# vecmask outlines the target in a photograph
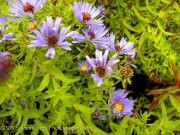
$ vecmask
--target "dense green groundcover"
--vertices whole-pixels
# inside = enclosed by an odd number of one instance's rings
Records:
[[[97,7],[101,5],[105,8],[103,20],[106,27],[110,33],[115,33],[116,41],[120,41],[122,37],[126,38],[128,42],[133,42],[136,50],[136,55],[131,64],[127,65],[128,55],[117,55],[119,62],[112,66],[113,73],[105,76],[102,84],[99,88],[96,81],[91,76],[93,70],[87,73],[80,72],[77,64],[88,56],[95,59],[95,46],[89,41],[78,43],[73,43],[74,39],[69,37],[66,41],[72,43],[71,49],[71,52],[56,46],[55,49],[56,53],[53,59],[45,56],[49,47],[35,48],[29,48],[27,47],[34,39],[27,35],[33,35],[33,31],[41,26],[43,22],[47,20],[47,16],[51,16],[54,20],[58,17],[62,17],[60,27],[67,27],[71,26],[69,32],[75,31],[82,33],[81,29],[88,26],[81,22],[76,17],[71,7],[78,0],[48,0],[34,13],[34,19],[24,15],[18,19],[14,16],[9,14],[9,9],[12,5],[13,1],[0,0],[0,16],[4,15],[8,17],[8,21],[0,25],[0,27],[7,26],[6,33],[13,32],[13,37],[17,40],[5,40],[0,43],[0,52],[9,52],[13,62],[13,67],[8,79],[0,84],[0,135],[18,134],[37,135],[58,135],[65,134],[72,135],[76,134],[80,135],[83,134],[104,135],[108,134],[117,135],[168,135],[172,134],[176,135],[180,134],[180,60],[180,0],[83,0]],[[110,106],[113,90],[125,89],[128,93],[128,99],[134,101],[133,112],[132,116],[125,116],[121,118],[112,113],[112,106]],[[108,60],[115,54],[109,51]],[[102,50],[103,54],[106,50]]]

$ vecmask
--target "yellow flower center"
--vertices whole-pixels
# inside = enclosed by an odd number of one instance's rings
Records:
[[[37,27],[38,26],[34,23],[32,23],[27,27],[30,29],[36,29]]]
[[[117,111],[121,113],[124,109],[124,107],[121,103],[116,101],[112,106],[111,108],[114,109],[114,107]]]
[[[88,70],[88,66],[87,65],[83,65],[80,67],[80,71],[85,72]]]

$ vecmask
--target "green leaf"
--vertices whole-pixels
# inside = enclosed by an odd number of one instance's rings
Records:
[[[47,126],[38,119],[36,119],[34,120],[36,128],[39,128],[39,131],[40,129],[43,134],[44,135],[50,135],[48,128],[49,127],[45,127]]]
[[[85,121],[87,122],[87,127],[86,125],[87,129],[89,126],[89,130],[93,132],[92,133],[94,135],[108,135],[110,134],[106,133],[102,130],[97,127],[92,123],[92,119],[90,114],[84,116],[82,116]],[[90,133],[92,132],[88,132]]]
[[[144,22],[149,23],[150,23],[150,20],[146,18],[145,18],[142,16],[140,14],[136,9],[134,5],[133,8],[134,12],[138,18]]]
[[[21,124],[19,128],[21,129],[19,131],[18,129],[15,135],[17,135],[23,132],[21,131],[24,131],[23,128],[26,127],[26,126],[28,122],[28,117],[24,116],[24,117]]]
[[[48,66],[50,73],[55,77],[53,78],[58,79],[65,82],[69,82],[68,78],[56,67],[52,66]]]
[[[169,36],[174,35],[176,34],[174,33],[166,32],[159,21],[157,19],[156,21],[157,25],[160,31],[164,33],[166,35],[171,35]]]
[[[56,112],[56,116],[57,116],[55,123],[55,124],[62,123],[63,122],[63,118],[66,114],[66,106],[63,106],[61,107],[59,112]]]
[[[16,115],[17,114],[16,118],[17,116],[17,121],[16,126],[18,126],[21,122],[22,117],[21,112],[17,111]]]
[[[12,115],[16,112],[14,108],[13,110],[4,112],[0,112],[0,117],[3,117]]]
[[[153,135],[158,134],[159,128],[158,124],[159,126],[159,121],[155,121],[151,127],[150,125],[149,134],[149,135]]]
[[[36,90],[38,91],[42,91],[43,90],[48,86],[49,82],[49,73],[45,74],[45,75],[42,81],[41,82],[41,83],[38,89]]]
[[[40,130],[32,130],[31,135],[38,135],[39,131]]]
[[[58,102],[60,97],[58,96],[60,95],[58,95],[54,97],[53,100],[53,107],[55,107]]]
[[[75,106],[73,107],[81,112],[85,113],[86,114],[92,114],[95,110],[95,108],[94,107],[90,108],[86,106],[81,104],[76,103],[72,105]]]
[[[128,124],[129,118],[127,115],[126,117],[124,117],[120,124],[116,130],[116,131],[114,135],[120,135],[118,134],[125,135],[126,131],[126,128],[128,128]]]
[[[149,6],[149,2],[150,1],[146,0],[146,4],[147,8],[151,14],[152,13],[154,15],[158,15],[158,13],[152,10]]]
[[[79,114],[75,114],[75,127],[84,127],[84,125]],[[85,134],[84,131],[85,130],[78,130],[78,133]]]
[[[26,63],[30,62],[30,61],[32,58],[35,51],[34,49],[28,49],[26,53],[25,61]]]
[[[79,114],[75,114],[75,122],[77,127],[83,127],[83,123]]]
[[[55,79],[53,79],[53,83],[54,89],[60,89],[60,83],[59,85]]]
[[[32,109],[28,109],[26,107],[23,111],[23,115],[28,117],[31,118],[39,118],[40,116],[40,115],[37,110]]]
[[[162,113],[162,118],[163,116],[161,123],[165,123],[163,122],[168,123],[168,119],[166,111],[166,108],[163,102],[161,103]]]
[[[32,71],[32,75],[29,81],[28,85],[31,85],[34,78],[36,74],[37,68],[37,63],[35,61],[33,67]]]
[[[158,15],[160,17],[158,18],[163,18],[166,12],[162,11],[160,11]]]
[[[177,101],[172,95],[169,95],[169,98],[172,104],[177,110],[179,113],[180,111],[180,103],[178,102]]]
[[[126,22],[125,21],[124,19],[123,21],[123,25],[128,29],[135,32],[140,33],[140,31],[139,31],[130,25]]]

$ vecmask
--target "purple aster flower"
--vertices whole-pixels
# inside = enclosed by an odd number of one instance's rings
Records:
[[[87,24],[103,24],[103,20],[100,19],[102,18],[96,19],[98,20],[93,20],[94,18],[100,14],[100,10],[87,2],[83,2],[81,1],[79,2],[75,2],[73,6],[71,6],[72,9],[76,16],[76,17],[78,20]]]
[[[100,4],[97,8],[100,10],[100,14],[104,17],[105,13],[105,8],[101,5]]]
[[[78,70],[81,72],[87,73],[88,72],[92,69],[91,65],[86,61],[88,60],[85,60],[78,63]]]
[[[7,33],[4,31],[8,30],[8,27],[3,24],[7,21],[8,18],[5,16],[0,16],[0,44],[2,41],[9,40],[15,40],[17,39],[13,38],[12,39],[13,33]]]
[[[107,49],[104,54],[105,55],[102,55],[102,51],[96,50],[96,58],[94,59],[90,59],[87,55],[86,58],[90,65],[94,68],[95,72],[95,74],[92,74],[91,77],[95,80],[97,81],[97,86],[100,87],[103,81],[103,77],[107,75],[112,73],[112,69],[111,66],[116,63],[120,61],[119,60],[115,60],[117,56],[117,54],[114,54],[111,58],[107,64],[107,59],[109,51]]]
[[[30,35],[28,36],[34,38],[34,39],[28,47],[49,47],[49,48],[46,54],[46,57],[49,57],[54,58],[55,56],[55,48],[56,46],[60,46],[62,48],[66,50],[71,50],[70,46],[73,44],[63,41],[67,38],[72,36],[75,32],[71,32],[67,33],[70,28],[69,26],[68,28],[62,27],[60,31],[59,28],[61,21],[62,18],[56,18],[55,22],[53,25],[53,21],[52,17],[47,17],[47,21],[48,22],[44,21],[42,26],[39,27],[39,31],[37,30],[35,30],[33,31],[36,36],[32,35]]]
[[[108,30],[105,29],[105,26],[101,25],[90,25],[88,29],[84,30],[86,29],[82,29],[82,33],[83,31],[84,35],[82,35],[78,33],[74,35],[73,34],[73,38],[74,38],[77,40],[72,43],[76,43],[85,42],[83,41],[88,40],[93,43],[96,49],[102,48],[107,49],[108,40],[107,37],[105,37],[108,31]]]
[[[9,76],[11,69],[13,65],[12,59],[9,57],[7,56],[11,55],[7,52],[1,52],[0,50],[0,83],[4,82]]]
[[[129,116],[133,114],[132,112],[133,108],[133,102],[135,101],[131,100],[128,100],[130,99],[126,98],[128,94],[129,93],[124,91],[126,90],[122,89],[118,89],[118,90],[113,92],[110,102],[110,106],[112,113],[119,117],[120,118],[124,117],[125,116]]]
[[[11,16],[15,16],[18,18],[16,19],[20,19],[23,15],[27,14],[26,15],[33,19],[34,17],[34,15],[33,14],[38,10],[43,7],[44,3],[45,5],[46,0],[23,0],[17,1],[19,0],[14,0],[13,4],[12,5],[9,9],[10,14]]]
[[[121,41],[115,44],[115,35],[111,33],[109,37],[109,42],[108,47],[109,45],[110,51],[111,51],[115,52],[119,54],[134,55],[135,55],[136,51],[136,49],[133,49],[134,43],[130,42],[128,42],[127,43],[126,38],[122,37],[122,39],[120,40]]]

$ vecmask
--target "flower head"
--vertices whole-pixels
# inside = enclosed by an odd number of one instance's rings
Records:
[[[33,14],[43,6],[46,1],[47,0],[23,0],[17,1],[19,0],[14,0],[13,4],[12,5],[9,9],[10,15],[12,16],[16,16],[18,20],[19,19],[20,19],[23,15],[28,14],[26,15],[33,19],[34,17],[34,15]]]
[[[112,73],[112,69],[111,66],[116,63],[120,61],[119,60],[115,60],[117,56],[117,54],[114,54],[111,58],[107,64],[107,59],[109,51],[107,49],[104,54],[105,55],[102,55],[102,51],[100,51],[96,50],[96,58],[94,59],[90,59],[87,55],[86,58],[90,65],[94,68],[95,72],[95,74],[92,74],[91,77],[95,80],[97,81],[97,86],[100,87],[103,81],[103,77],[107,75]]]
[[[59,27],[61,22],[61,18],[57,17],[54,24],[53,21],[52,17],[47,17],[47,21],[44,21],[42,26],[39,27],[39,32],[38,30],[34,30],[34,34],[36,35],[30,35],[28,36],[34,38],[34,39],[28,47],[47,47],[49,48],[46,54],[46,57],[49,57],[54,58],[55,56],[55,48],[56,46],[60,46],[62,48],[66,50],[71,50],[70,46],[72,45],[72,44],[65,41],[64,40],[69,37],[73,35],[71,34],[74,34],[74,32],[71,32],[67,33],[70,28],[69,26],[68,28],[62,27],[60,31]]]
[[[130,42],[128,42],[127,43],[126,38],[122,37],[122,39],[120,40],[121,41],[115,44],[115,35],[111,33],[109,37],[109,45],[108,45],[110,49],[110,51],[117,52],[115,53],[122,54],[131,55],[135,55],[136,51],[136,49],[133,49],[134,43]]]
[[[11,69],[13,65],[12,59],[9,57],[7,56],[11,55],[7,52],[1,52],[0,50],[0,83],[4,82],[9,76]]]
[[[113,92],[110,102],[110,108],[113,114],[114,114],[120,118],[125,117],[123,116],[128,116],[132,115],[133,103],[135,101],[131,100],[128,100],[130,99],[126,98],[128,94],[129,93],[124,91],[126,90],[122,89],[118,89],[118,90]]]
[[[78,20],[87,24],[101,24],[104,22],[100,19],[102,18],[96,20],[92,20],[99,14],[100,14],[100,10],[87,2],[83,2],[82,1],[78,2],[75,2],[73,6],[71,6],[72,9],[76,16],[76,17]]]
[[[127,78],[125,79],[130,78],[132,77],[134,73],[133,70],[129,65],[125,64],[126,65],[122,67],[121,71],[123,78]]]
[[[82,31],[84,35],[82,35],[78,33],[74,35],[73,34],[73,38],[74,38],[77,40],[72,43],[78,43],[86,41],[84,40],[89,40],[91,42],[95,45],[96,49],[99,49],[99,47],[106,49],[107,49],[108,40],[107,39],[106,35],[108,31],[109,30],[106,30],[105,26],[101,25],[90,25],[88,29],[82,29]]]
[[[88,72],[92,69],[91,65],[86,61],[88,60],[85,60],[78,63],[78,70],[81,72],[87,73]]]
[[[17,39],[13,38],[12,39],[13,33],[7,33],[4,31],[8,30],[8,27],[6,26],[4,26],[4,24],[7,20],[8,18],[5,16],[0,16],[0,44],[2,41],[9,40],[15,40]]]

